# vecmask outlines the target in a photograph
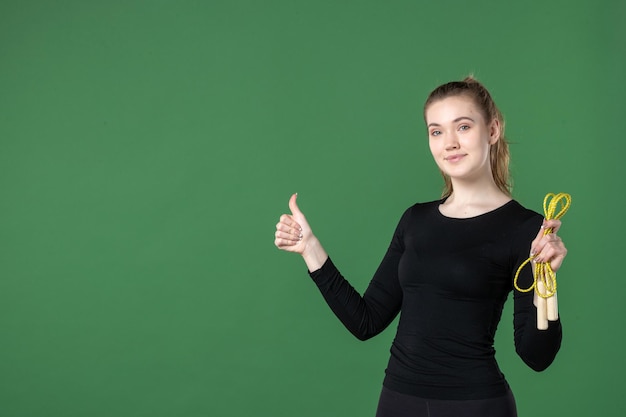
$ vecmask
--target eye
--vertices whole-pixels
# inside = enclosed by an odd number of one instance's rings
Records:
[[[460,131],[465,131],[469,129],[471,127],[468,125],[461,125],[459,128]]]
[[[441,133],[442,132],[438,130],[434,130],[430,132],[430,135],[433,136],[439,136]]]

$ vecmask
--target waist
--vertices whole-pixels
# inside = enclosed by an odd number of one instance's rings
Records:
[[[384,386],[401,393],[425,398],[459,400],[491,398],[505,395],[509,387],[504,376],[500,370],[493,354],[487,354],[475,356],[462,356],[437,351],[435,355],[432,350],[408,350],[394,342],[384,381]]]

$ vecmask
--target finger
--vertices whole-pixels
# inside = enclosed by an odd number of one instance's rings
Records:
[[[282,239],[278,238],[276,238],[275,241],[275,246],[279,249],[291,248],[297,245],[297,243]]]
[[[302,226],[293,218],[293,216],[287,214],[283,214],[280,218],[280,220],[278,224],[277,223],[277,228],[281,225],[282,225],[289,228],[293,228],[301,231],[302,230]]]
[[[534,259],[535,262],[548,262],[552,263],[558,261],[557,268],[567,254],[567,250],[564,245],[560,239],[556,240],[552,239],[553,240],[548,241]]]
[[[543,247],[540,243],[545,235],[545,230],[543,224],[542,224],[535,238],[531,243],[531,253],[530,251],[531,256],[538,254]],[[544,219],[544,223],[545,225],[545,221]]]
[[[560,220],[556,219],[553,219],[549,220],[544,220],[544,224],[543,225],[545,229],[550,229],[552,233],[557,233],[560,228],[562,224]]]
[[[276,226],[276,230],[284,232],[295,235],[300,235],[302,232],[302,228],[297,222],[293,221],[284,222],[280,221]]]
[[[560,244],[562,245],[561,241],[560,236],[550,233],[539,236],[533,243],[532,247],[531,256],[536,254],[535,261],[538,262],[545,262],[547,258],[553,254],[548,254],[546,251],[550,249],[550,245]]]
[[[560,220],[553,219],[549,220],[544,219],[539,231],[537,235],[531,244],[531,256],[539,253],[542,249],[546,242],[551,240],[551,238],[545,239],[546,236],[556,236],[556,232],[557,232],[561,225]],[[545,232],[550,229],[550,234]]]
[[[275,238],[293,242],[298,242],[302,240],[302,234],[300,233],[287,232],[279,230],[278,229],[275,233]]]
[[[302,248],[299,241],[294,242],[294,241],[284,239],[280,238],[276,238],[274,242],[275,245],[278,249],[290,252],[301,252]]]
[[[275,245],[278,249],[287,250],[291,248],[297,244],[295,243],[284,239],[278,238],[276,238],[274,242]]]
[[[289,207],[293,215],[303,215],[298,206],[296,201],[297,199],[297,193],[296,193],[291,196],[291,197],[289,201]]]
[[[292,215],[288,214],[282,214],[280,218],[280,222],[285,224],[289,225],[294,222],[295,222],[295,220]]]
[[[554,257],[555,253],[554,249],[549,246],[550,245],[545,245],[536,255],[534,259],[534,261],[540,263],[544,262],[548,262],[550,259]]]
[[[285,234],[282,232],[276,232],[275,237],[275,243],[278,247],[278,245],[285,246],[292,246],[297,245],[303,240],[297,236],[293,236]]]

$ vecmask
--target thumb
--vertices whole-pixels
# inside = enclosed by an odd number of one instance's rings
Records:
[[[293,215],[302,215],[302,213],[299,208],[296,201],[297,199],[297,193],[296,193],[291,196],[291,197],[289,201],[289,207]]]

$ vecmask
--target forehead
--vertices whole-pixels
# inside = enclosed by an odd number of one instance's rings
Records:
[[[483,119],[482,113],[479,108],[471,97],[464,95],[458,95],[456,96],[452,96],[435,101],[430,104],[426,110],[425,117],[427,123],[443,123],[450,122],[463,116],[470,117],[475,120],[478,118]]]

